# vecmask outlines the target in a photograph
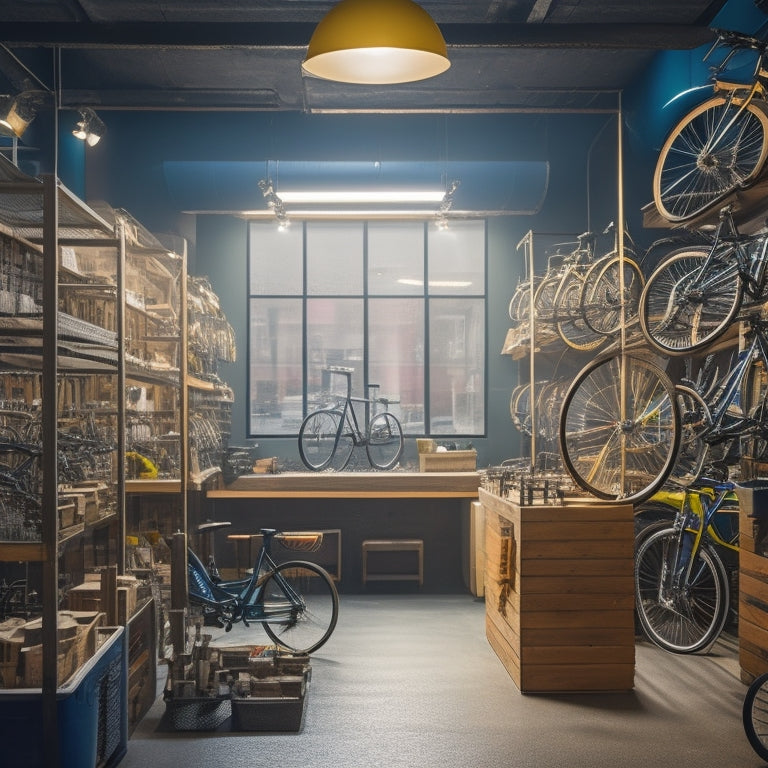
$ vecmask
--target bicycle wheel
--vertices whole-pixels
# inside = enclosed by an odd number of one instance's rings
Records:
[[[534,319],[538,322],[553,322],[555,310],[555,298],[558,289],[562,281],[562,274],[556,274],[549,276],[545,276],[539,283],[536,289],[534,297]]]
[[[590,363],[576,376],[566,395],[561,412],[559,432],[561,453],[567,470],[578,485],[599,498],[640,501],[650,496],[665,481],[671,470],[676,456],[680,438],[679,416],[675,403],[674,386],[664,372],[654,364],[640,357],[614,355]]]
[[[510,320],[518,324],[528,323],[530,319],[530,312],[532,296],[532,291],[534,296],[537,289],[543,278],[541,275],[534,275],[532,279],[526,279],[517,286],[512,298],[508,309]]]
[[[674,465],[668,479],[679,485],[688,486],[700,477],[708,454],[709,444],[703,439],[712,422],[711,413],[706,403],[696,391],[683,385],[675,385],[677,407],[680,415],[680,443]]]
[[[640,300],[639,315],[642,332],[651,345],[663,353],[670,355],[685,355],[708,346],[728,329],[739,309],[742,296],[742,287],[735,260],[716,257],[709,261],[709,250],[694,247],[674,253],[657,268],[648,279]]]
[[[402,428],[398,420],[392,413],[383,412],[374,416],[369,424],[366,448],[370,464],[379,470],[388,470],[395,466],[401,458],[403,447],[403,439]]]
[[[689,220],[713,207],[728,194],[753,182],[764,165],[768,151],[768,116],[760,103],[751,102],[742,110],[738,102],[723,96],[715,96],[697,107],[682,119],[669,135],[661,149],[653,178],[654,201],[660,214],[670,222],[681,222]]]
[[[761,759],[768,762],[768,673],[756,677],[748,688],[743,704],[742,715],[744,729],[750,744]]]
[[[706,649],[717,639],[726,621],[730,602],[728,577],[724,564],[713,548],[705,544],[701,547],[688,579],[680,574],[681,540],[686,545],[685,540],[673,526],[653,533],[642,542],[635,556],[635,593],[637,614],[644,632],[650,641],[667,651],[675,653],[692,653]]]
[[[513,390],[510,397],[510,414],[514,427],[524,435],[531,436],[531,418],[530,395],[531,386],[529,382],[525,384],[518,384]],[[541,386],[547,382],[540,382]]]
[[[596,332],[586,324],[581,309],[580,299],[584,282],[581,274],[572,271],[563,279],[554,297],[556,327],[560,337],[569,347],[581,351],[589,351],[597,348],[606,340],[605,336]]]
[[[339,411],[326,409],[313,412],[306,417],[301,426],[299,433],[299,453],[302,461],[309,470],[318,471],[329,467],[334,458],[338,461],[343,457],[335,455],[339,448],[339,439],[342,415]],[[349,455],[345,458],[348,462]]]
[[[297,561],[288,561],[277,566],[266,578],[262,592],[265,612],[271,614],[273,618],[262,623],[265,632],[276,644],[295,653],[310,653],[321,647],[330,637],[337,623],[339,607],[338,592],[329,574],[321,567],[311,562]]]
[[[625,256],[622,261],[617,254],[612,253],[594,263],[585,277],[579,301],[580,307],[585,324],[596,333],[611,336],[619,331],[623,320],[625,324],[637,316],[640,299],[644,285],[644,278],[639,266],[634,260]],[[621,288],[622,271],[624,286],[623,294]]]
[[[744,456],[756,460],[765,458],[768,454],[768,373],[761,358],[751,362],[743,381],[741,395],[741,405],[744,413],[751,421],[751,425],[744,447]]]

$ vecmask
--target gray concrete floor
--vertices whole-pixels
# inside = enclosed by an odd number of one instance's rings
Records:
[[[741,708],[746,688],[740,681],[735,641],[726,639],[706,655],[674,656],[638,639],[634,691],[608,694],[521,695],[484,638],[484,603],[467,595],[409,595],[342,596],[339,624],[329,643],[312,656],[312,675],[303,727],[299,733],[209,733],[167,732],[159,728],[165,707],[161,697],[134,731],[120,768],[177,768],[193,765],[241,768],[259,766],[282,768],[521,768],[688,768],[756,768],[764,765],[747,743],[741,721]],[[233,644],[268,642],[261,629],[238,627],[222,638]]]

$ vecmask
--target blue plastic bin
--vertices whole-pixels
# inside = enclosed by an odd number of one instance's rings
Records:
[[[127,669],[124,627],[109,628],[111,634],[92,657],[57,691],[58,715],[59,768],[94,768],[98,765],[111,766],[117,765],[127,750],[128,729],[127,720]],[[42,690],[28,689],[0,689],[0,740],[3,764],[17,768],[46,768],[43,749],[45,735],[42,731]]]

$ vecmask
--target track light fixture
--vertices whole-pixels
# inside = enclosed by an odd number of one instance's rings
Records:
[[[16,139],[21,138],[27,127],[37,115],[37,111],[44,101],[43,94],[35,91],[26,91],[15,95],[8,95],[0,96],[0,135],[6,136]]]
[[[267,205],[273,212],[278,223],[279,229],[285,229],[289,224],[288,218],[285,209],[282,199],[275,192],[273,183],[271,179],[262,179],[257,183],[266,201]]]
[[[448,214],[454,202],[454,195],[460,184],[460,180],[452,180],[448,186],[448,188],[441,202],[437,213],[436,222],[438,229],[443,230],[448,229]]]
[[[86,142],[90,146],[95,146],[100,140],[106,132],[106,126],[91,108],[83,108],[79,110],[80,115],[80,119],[72,133],[75,137]]]

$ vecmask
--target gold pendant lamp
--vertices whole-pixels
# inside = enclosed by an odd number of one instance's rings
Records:
[[[340,82],[363,84],[393,84],[417,81],[436,76],[450,68],[446,44],[437,25],[426,11],[411,0],[341,0],[318,24],[310,41],[306,58],[302,65],[305,73],[321,78]]]

